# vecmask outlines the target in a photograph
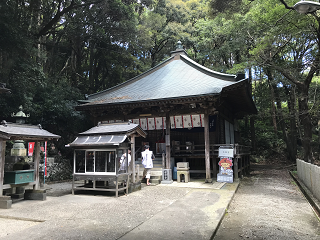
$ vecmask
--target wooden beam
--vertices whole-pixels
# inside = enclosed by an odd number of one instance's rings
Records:
[[[10,140],[17,140],[32,141],[42,141],[42,142],[54,140],[54,139],[58,141],[58,138],[52,138],[40,137],[36,137],[20,136],[12,136],[11,135]]]
[[[168,105],[172,105],[184,103],[199,103],[205,101],[209,101],[209,102],[217,100],[219,96],[215,95],[207,95],[205,96],[192,97],[180,98],[168,99],[154,100],[142,101],[138,102],[116,103],[109,103],[94,105],[95,104],[89,105],[80,105],[76,107],[76,110],[81,111],[88,111],[92,112],[91,114],[100,112],[104,110],[109,110],[118,109],[119,107],[131,109],[145,107],[164,106]]]
[[[171,142],[170,135],[171,124],[170,123],[170,115],[168,111],[166,114],[166,169],[170,169],[171,162],[169,161],[171,161],[171,157],[170,152],[171,152],[170,143]]]
[[[205,158],[206,176],[206,180],[204,181],[211,183],[212,181],[210,167],[210,146],[209,129],[209,115],[207,110],[204,115],[204,129],[205,147]]]
[[[2,139],[0,139],[0,197],[3,196],[3,190],[4,178],[4,174],[5,158],[6,143],[7,142]]]
[[[136,182],[135,175],[135,135],[132,135],[131,138],[131,164],[130,162],[131,167],[130,167],[132,170],[132,183],[135,183]],[[127,193],[128,195],[128,192]]]

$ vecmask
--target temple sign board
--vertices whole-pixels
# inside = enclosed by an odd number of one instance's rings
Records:
[[[217,175],[217,182],[225,182],[232,183],[233,181],[233,171],[232,167],[233,165],[234,149],[230,147],[225,146],[221,146],[219,149],[219,154],[220,160],[218,164],[219,166],[219,172]]]

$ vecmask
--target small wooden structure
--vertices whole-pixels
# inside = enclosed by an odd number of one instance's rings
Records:
[[[33,190],[27,190],[24,194],[24,199],[28,199],[45,200],[46,196],[45,190],[40,190],[39,172],[40,154],[40,142],[42,142],[60,138],[60,136],[51,133],[43,129],[40,124],[36,126],[32,125],[15,123],[7,123],[6,121],[2,121],[0,125],[0,208],[10,208],[12,204],[11,196],[4,195],[4,190],[16,187],[21,187],[29,185],[33,186]],[[30,170],[9,171],[7,175],[5,171],[5,163],[6,141],[9,140],[22,140],[35,142],[35,147],[33,156],[34,162],[34,169]]]
[[[130,148],[135,149],[135,137],[139,136],[146,137],[146,133],[136,124],[128,123],[120,123],[116,124],[99,124],[85,132],[81,133],[74,141],[66,146],[75,148],[74,153],[74,166],[72,190],[73,195],[75,190],[87,190],[112,191],[116,193],[116,197],[118,197],[118,192],[124,190],[128,193],[129,183],[129,178],[131,173],[135,173],[134,154],[130,163],[128,161],[128,151]],[[80,186],[75,186],[75,181],[79,180],[83,180],[84,184]],[[131,181],[135,184],[135,178]]]

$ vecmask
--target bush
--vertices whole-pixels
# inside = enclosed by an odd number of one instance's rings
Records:
[[[47,166],[47,174],[46,181],[61,181],[68,180],[72,179],[72,167],[69,160],[65,159],[64,160],[61,156],[57,156],[55,157],[55,161],[54,163]]]

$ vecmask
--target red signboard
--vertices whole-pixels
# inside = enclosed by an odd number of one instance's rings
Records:
[[[35,142],[29,142],[28,145],[28,156],[33,156],[34,146],[35,146]]]

